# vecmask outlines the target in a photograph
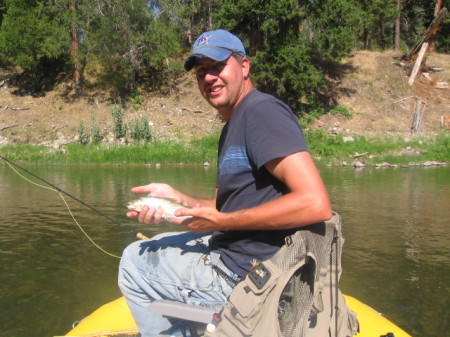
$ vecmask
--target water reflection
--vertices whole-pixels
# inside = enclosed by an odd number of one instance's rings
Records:
[[[445,314],[450,303],[448,294],[449,264],[450,172],[449,168],[370,169],[334,168],[322,167],[321,173],[329,190],[334,206],[344,217],[344,234],[346,238],[343,259],[344,273],[341,283],[342,290],[379,310],[414,336],[443,336],[448,334],[449,324]],[[0,325],[4,336],[50,336],[64,334],[75,319],[80,319],[100,305],[120,295],[116,284],[118,259],[107,255],[95,248],[76,226],[57,193],[25,182],[6,166],[0,166],[0,274]],[[177,226],[166,223],[146,227],[129,220],[125,216],[127,202],[134,197],[129,191],[130,187],[155,181],[169,183],[178,188],[201,197],[211,197],[214,192],[215,168],[165,166],[160,169],[138,166],[90,167],[48,167],[28,167],[28,169],[126,225],[142,231],[149,236],[165,231],[178,230]],[[135,239],[130,233],[70,199],[66,198],[76,218],[93,240],[111,253],[120,255],[123,248]]]
[[[449,241],[449,190],[450,172],[449,168],[437,169],[414,168],[381,170],[372,169],[356,172],[346,169],[322,170],[332,196],[334,205],[344,216],[344,234],[347,240],[344,249],[344,276],[341,283],[344,292],[351,293],[387,315],[413,335],[439,336],[448,334],[448,316],[439,314],[445,312],[449,304],[448,287],[450,257],[448,253]]]

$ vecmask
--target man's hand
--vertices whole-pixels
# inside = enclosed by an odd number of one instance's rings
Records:
[[[175,215],[179,217],[184,216],[192,216],[192,218],[185,219],[181,218],[171,218],[169,219],[171,222],[185,227],[189,230],[193,232],[203,233],[210,232],[218,230],[223,230],[220,225],[220,220],[224,215],[224,214],[211,207],[205,207],[198,206],[188,209],[189,208],[181,209],[175,211]]]
[[[148,197],[157,197],[170,199],[176,202],[181,204],[180,193],[168,184],[160,183],[152,183],[142,186],[133,187],[130,192],[137,193],[148,193]]]
[[[131,192],[136,193],[147,193],[149,197],[158,197],[170,199],[176,202],[181,204],[180,193],[169,185],[161,183],[152,183],[147,185],[134,187],[131,190]],[[160,223],[162,220],[162,212],[152,207],[144,206],[140,212],[135,211],[131,211],[126,213],[127,217],[132,218],[137,218],[139,222],[147,224],[154,223]]]

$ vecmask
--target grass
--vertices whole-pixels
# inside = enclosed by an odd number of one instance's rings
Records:
[[[57,150],[43,146],[23,145],[8,145],[0,148],[0,154],[13,161],[25,162],[35,164],[49,164],[68,165],[91,164],[154,164],[158,163],[163,164],[176,164],[180,163],[193,164],[208,162],[214,164],[217,156],[217,144],[218,135],[214,134],[198,140],[193,140],[189,142],[150,142],[143,145],[129,145],[131,146],[98,144],[92,143],[86,144],[74,143],[66,145]]]
[[[364,154],[358,158],[368,164],[374,164],[386,162],[393,164],[406,164],[414,162],[436,161],[445,162],[450,162],[450,135],[441,133],[432,138],[421,138],[417,137],[406,141],[404,137],[354,137],[354,141],[345,142],[342,136],[328,134],[321,130],[311,130],[305,133],[305,134],[311,153],[325,163],[336,164],[344,162],[342,161],[351,162],[355,160],[355,154]],[[409,148],[417,154],[413,156],[404,155],[405,151]]]
[[[217,149],[218,133],[214,133],[205,137],[184,142],[180,141],[152,142],[142,145],[124,145],[86,144],[72,143],[55,150],[44,146],[22,145],[8,145],[0,148],[0,154],[14,161],[36,164],[78,165],[83,164],[180,164],[202,164],[206,161],[214,165],[217,160]],[[450,162],[450,134],[442,133],[432,138],[413,138],[408,141],[401,137],[353,137],[354,141],[345,142],[342,136],[328,134],[320,130],[310,130],[304,133],[311,153],[320,163],[339,165],[344,162],[351,163],[357,160],[363,161],[368,165],[387,162],[391,164],[399,164],[418,163],[428,161]],[[413,156],[403,155],[407,148],[414,150],[417,154]],[[356,158],[355,153],[364,154]]]

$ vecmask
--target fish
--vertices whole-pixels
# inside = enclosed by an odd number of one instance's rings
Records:
[[[133,210],[139,213],[144,206],[152,207],[162,212],[162,216],[164,219],[175,218],[190,218],[193,216],[175,216],[174,214],[175,210],[183,208],[188,208],[171,200],[166,198],[156,197],[144,197],[139,199],[129,202],[127,206],[128,209]]]

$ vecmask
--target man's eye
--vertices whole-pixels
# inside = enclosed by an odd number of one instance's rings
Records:
[[[196,75],[199,76],[203,76],[206,72],[206,68],[197,68],[196,70],[195,68]]]
[[[220,62],[214,67],[218,70],[222,70],[226,65],[226,62]]]

